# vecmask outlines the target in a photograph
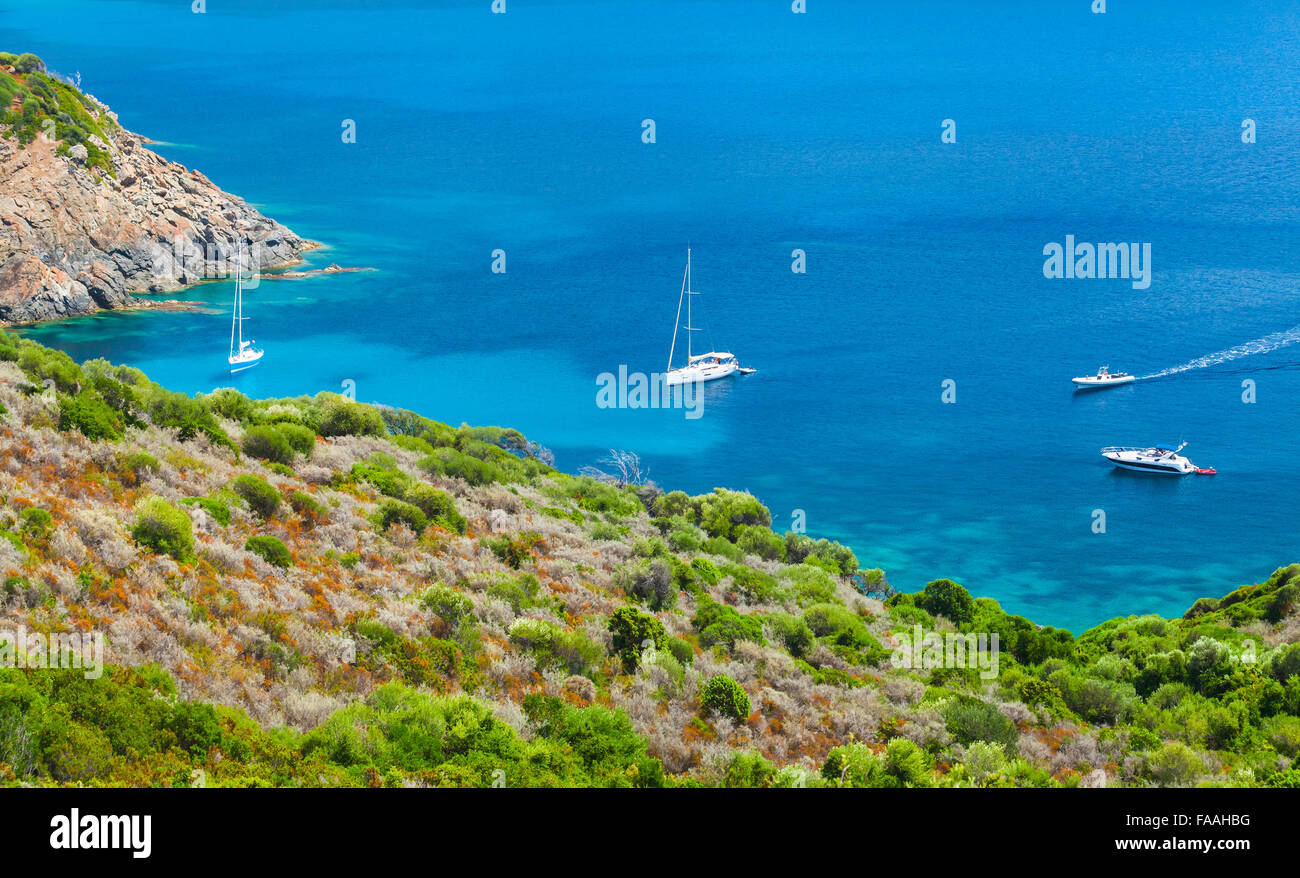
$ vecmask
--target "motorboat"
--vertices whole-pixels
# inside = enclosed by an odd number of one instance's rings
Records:
[[[1184,442],[1176,447],[1164,444],[1144,448],[1109,446],[1101,449],[1101,454],[1117,467],[1137,471],[1161,474],[1182,475],[1198,472],[1198,468],[1187,458],[1179,454],[1188,443]]]
[[[692,354],[692,333],[703,329],[693,326],[693,311],[692,298],[700,293],[691,289],[691,252],[688,247],[687,261],[675,323],[675,329],[665,376],[665,385],[672,386],[710,381],[728,377],[734,374],[752,374],[756,369],[740,366],[735,356],[729,352],[711,351],[698,355]],[[687,331],[687,361],[685,365],[674,369],[672,363],[674,357],[678,328]],[[686,307],[688,321],[683,325],[679,325],[683,303]]]
[[[1110,372],[1108,366],[1101,366],[1096,375],[1076,377],[1071,380],[1078,387],[1102,387],[1130,383],[1137,379],[1134,375],[1123,372]]]

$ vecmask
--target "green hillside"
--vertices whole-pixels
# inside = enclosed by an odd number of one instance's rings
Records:
[[[110,141],[109,134],[118,126],[104,110],[75,87],[48,74],[42,61],[35,55],[0,52],[0,133],[26,146],[38,137],[47,134],[57,141],[59,154],[67,154],[72,147],[82,145],[87,151],[86,164],[109,176],[116,176],[111,159],[105,147]]]
[[[556,471],[546,450],[511,429],[454,427],[402,410],[365,405],[336,394],[254,401],[229,388],[191,398],[160,387],[137,370],[99,360],[82,363],[9,333],[0,340],[0,637],[0,772],[0,785],[416,786],[1298,786],[1300,738],[1300,565],[1194,606],[1181,618],[1117,618],[1079,635],[1035,624],[942,578],[915,594],[893,594],[882,571],[863,567],[849,548],[810,535],[772,532],[770,512],[753,495],[721,489],[700,496]],[[104,673],[15,666],[14,631],[33,641],[101,633],[107,638]],[[918,630],[928,635],[998,635],[997,666],[928,667],[920,650],[909,668],[898,648]]]

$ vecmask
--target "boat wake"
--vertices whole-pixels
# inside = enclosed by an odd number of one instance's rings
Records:
[[[1186,363],[1148,375],[1141,376],[1140,380],[1153,379],[1188,371],[1217,365],[1253,355],[1268,353],[1293,344],[1300,342],[1300,325],[1290,329],[1270,334],[1234,347],[1194,359]]]

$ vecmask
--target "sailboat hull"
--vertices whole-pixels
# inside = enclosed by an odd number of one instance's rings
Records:
[[[692,366],[671,370],[665,377],[666,386],[674,386],[684,384],[710,381],[728,377],[737,372],[738,366],[734,362],[716,365],[702,366]]]
[[[243,355],[239,355],[229,358],[230,373],[232,374],[250,369],[258,365],[263,356],[263,352],[257,351],[254,356]]]

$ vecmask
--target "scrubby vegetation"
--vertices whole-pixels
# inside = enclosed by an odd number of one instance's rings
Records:
[[[16,139],[24,147],[40,136],[48,136],[58,142],[57,151],[63,154],[80,145],[87,151],[86,164],[107,176],[116,176],[108,149],[109,133],[118,126],[103,107],[81,93],[79,89],[47,73],[45,65],[36,55],[0,52],[0,135]]]
[[[1297,786],[1300,782],[1300,564],[1190,608],[1184,618],[1134,617],[1112,620],[1079,635],[1034,624],[944,578],[913,594],[895,594],[880,570],[864,569],[846,546],[798,533],[773,533],[769,511],[752,495],[722,489],[697,496],[558,473],[540,448],[512,430],[453,426],[331,395],[255,401],[229,388],[192,398],[163,389],[134,369],[72,359],[6,333],[0,340],[0,632],[104,634],[107,671],[93,680],[78,670],[0,669],[0,784],[181,785],[518,786]],[[998,634],[998,673],[904,661],[898,648],[918,633],[951,638]]]

